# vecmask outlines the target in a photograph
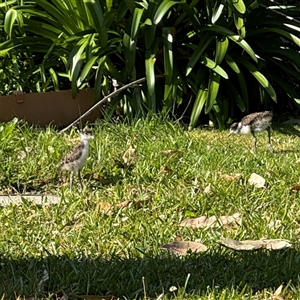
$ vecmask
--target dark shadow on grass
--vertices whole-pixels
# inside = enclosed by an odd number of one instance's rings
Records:
[[[275,131],[277,131],[283,134],[292,136],[296,136],[300,137],[300,131],[295,125],[287,124],[277,124],[273,126],[272,125],[272,130]],[[298,126],[299,128],[299,125]]]
[[[55,295],[51,298],[56,298],[62,296],[63,292],[72,300],[78,295],[101,295],[112,294],[121,298],[125,295],[126,299],[143,298],[142,276],[145,278],[147,296],[156,297],[163,292],[171,295],[168,289],[172,286],[183,288],[189,273],[190,275],[186,290],[187,295],[205,295],[208,288],[217,287],[218,291],[228,288],[240,291],[245,288],[244,292],[252,294],[270,288],[275,289],[283,283],[295,286],[299,285],[299,271],[300,253],[293,249],[277,252],[260,251],[254,252],[234,252],[217,246],[215,250],[202,254],[193,254],[180,258],[164,252],[159,256],[144,255],[143,257],[129,258],[116,257],[106,261],[102,258],[90,259],[83,256],[78,259],[72,259],[67,256],[50,256],[38,259],[34,258],[13,259],[1,254],[0,265],[0,295],[5,294],[5,299],[14,299],[19,295],[28,297],[33,296],[37,297]],[[49,279],[39,286],[41,290],[37,291],[37,287],[43,276],[44,269],[49,273]]]
[[[282,150],[278,150],[274,151],[274,154],[279,153],[297,153],[300,151],[296,149],[280,149]]]

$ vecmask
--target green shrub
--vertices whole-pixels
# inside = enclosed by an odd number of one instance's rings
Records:
[[[295,82],[300,79],[299,40],[300,23],[291,16],[299,11],[298,6],[270,6],[269,1],[264,4],[244,0],[194,1],[106,1],[94,0],[74,1],[70,0],[60,1],[35,0],[20,6],[13,6],[6,13],[4,29],[9,39],[0,44],[1,54],[29,51],[34,60],[30,73],[40,73],[42,85],[49,87],[49,82],[53,82],[53,87],[59,88],[60,78],[69,79],[74,98],[79,89],[88,86],[95,87],[95,100],[99,100],[104,94],[109,94],[113,87],[112,80],[117,80],[121,85],[146,76],[146,83],[131,90],[120,94],[110,102],[109,116],[119,104],[128,116],[140,116],[150,111],[155,112],[172,113],[177,116],[179,111],[186,110],[190,117],[190,128],[195,127],[201,114],[207,114],[214,123],[221,128],[240,111],[245,113],[255,109],[270,108],[280,92],[280,105],[286,105],[285,100],[292,107],[298,106],[300,99],[295,89]],[[289,19],[282,13],[291,15]],[[164,74],[164,79],[156,77]]]

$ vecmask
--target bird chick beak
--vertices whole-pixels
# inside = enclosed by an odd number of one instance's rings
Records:
[[[232,132],[229,132],[228,135],[228,137],[232,135]]]

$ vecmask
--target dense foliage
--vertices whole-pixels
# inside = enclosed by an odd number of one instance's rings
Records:
[[[108,115],[113,113],[117,105],[121,105],[126,115],[138,117],[149,111],[171,113],[177,116],[183,112],[190,117],[190,127],[195,127],[201,114],[206,114],[217,125],[221,128],[240,111],[245,113],[255,109],[270,108],[276,101],[281,108],[298,107],[300,100],[297,83],[300,79],[299,39],[300,23],[295,17],[300,10],[296,5],[276,5],[272,2],[266,1],[238,0],[174,1],[166,0],[115,1],[87,0],[81,1],[67,0],[63,1],[57,0],[16,1],[12,0],[1,4],[2,36],[0,51],[4,68],[0,75],[2,81],[0,85],[1,93],[7,93],[12,88],[21,88],[27,91],[36,91],[56,89],[71,86],[74,97],[79,89],[88,86],[95,87],[95,101],[111,92],[114,78],[122,85],[146,76],[146,83],[120,94],[112,100]],[[12,74],[19,79],[13,84],[11,78]],[[163,79],[156,76],[164,75]]]

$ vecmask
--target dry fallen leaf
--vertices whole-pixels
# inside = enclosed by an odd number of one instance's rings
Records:
[[[289,240],[279,239],[265,239],[263,240],[266,244],[266,249],[271,250],[283,250],[291,247],[290,241]]]
[[[99,212],[107,214],[107,213],[111,212],[112,206],[109,202],[99,202],[97,203],[97,207],[99,211]]]
[[[200,216],[202,217],[194,218],[190,218],[183,220],[180,224],[180,226],[187,227],[198,228],[202,228],[211,226],[215,221],[216,223],[217,218],[214,216],[208,218],[207,216]]]
[[[118,208],[123,208],[129,206],[129,205],[131,202],[132,201],[126,200],[124,201],[119,203],[115,205],[117,209]]]
[[[295,192],[296,192],[300,191],[300,185],[296,185],[294,186],[290,189],[290,193]]]
[[[230,216],[221,216],[217,218],[216,216],[209,217],[205,216],[203,216],[196,218],[190,218],[183,220],[180,224],[180,226],[186,227],[199,228],[206,228],[216,226],[226,226],[228,227],[229,225],[234,226],[241,226],[241,218],[239,213],[235,213],[234,215]]]
[[[242,176],[240,173],[236,173],[236,174],[232,176],[233,175],[223,174],[220,172],[217,173],[221,176],[220,177],[226,180],[231,181],[238,179]]]
[[[160,247],[179,256],[181,256],[185,255],[190,252],[194,253],[207,251],[208,248],[204,245],[200,243],[191,241],[178,241],[174,242],[171,242]]]
[[[252,173],[250,176],[249,181],[248,179],[249,184],[250,184],[256,187],[257,188],[262,188],[264,187],[266,182],[264,178],[261,176],[255,173]]]
[[[205,188],[203,192],[205,194],[210,194],[211,192],[211,185],[209,182],[209,185],[205,187]]]
[[[136,149],[134,148],[130,145],[128,149],[127,149],[122,157],[123,160],[125,164],[131,164],[137,157],[136,153]]]
[[[162,173],[171,173],[173,170],[166,166],[163,166],[161,170]]]
[[[283,288],[283,284],[281,284],[276,290],[273,295],[274,296],[280,296],[280,295],[282,292]]]
[[[181,155],[182,157],[184,153],[182,151],[176,150],[165,150],[161,152],[163,153],[163,154],[167,156],[177,155],[181,157]]]
[[[223,238],[223,237],[219,240],[220,244],[228,248],[239,251],[245,250],[248,251],[260,249],[277,250],[281,250],[286,249],[291,247],[291,245],[288,240],[278,239],[272,239],[252,240],[248,240],[240,241],[229,238]]]

